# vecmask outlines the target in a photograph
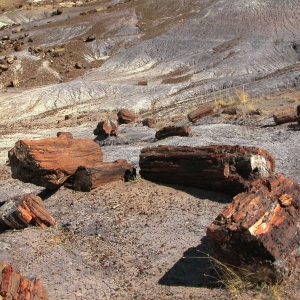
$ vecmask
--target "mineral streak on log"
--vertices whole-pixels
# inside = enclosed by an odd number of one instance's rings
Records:
[[[295,266],[296,260],[299,255],[300,233],[299,223],[300,211],[300,186],[291,179],[285,179],[283,175],[272,175],[267,178],[261,178],[253,182],[249,191],[239,194],[233,198],[233,202],[223,211],[207,229],[207,235],[213,255],[217,259],[235,266],[239,267],[240,272],[246,271],[251,275],[253,281],[274,283],[282,281],[285,277],[289,276]]]
[[[141,150],[140,159],[140,175],[147,180],[166,183],[186,185],[208,190],[218,191],[234,195],[247,190],[249,183],[259,176],[267,176],[274,171],[275,165],[275,161],[271,154],[264,150],[256,147],[251,147],[220,145],[214,145],[210,146],[199,147],[179,146],[162,146],[145,148]]]
[[[97,143],[90,139],[71,139],[62,135],[58,138],[53,138],[38,140],[19,140],[15,145],[15,147],[10,150],[8,154],[10,164],[13,178],[18,179],[24,182],[28,182],[51,189],[58,189],[70,176],[74,174],[79,166],[93,166],[98,163],[103,161],[103,152]]]
[[[117,160],[113,162],[104,162],[94,167],[86,167],[82,166],[78,168],[74,176],[74,181],[73,186],[74,190],[86,192],[92,191],[90,190],[93,189],[113,181],[124,179],[125,171],[129,169],[132,170],[133,166],[125,160]]]
[[[1,260],[0,263],[0,299],[6,300],[11,299],[22,300],[20,299],[44,300],[49,300],[48,294],[44,287],[39,279],[34,279],[30,280],[19,272],[15,271],[12,266]]]
[[[39,226],[45,228],[48,226],[55,226],[55,221],[54,219],[45,208],[43,202],[40,197],[33,194],[26,194],[22,196],[17,196],[6,202],[0,209],[0,230],[11,229],[22,229],[31,226]]]

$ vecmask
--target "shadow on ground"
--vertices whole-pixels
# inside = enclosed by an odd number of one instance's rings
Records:
[[[209,257],[209,251],[207,245],[207,238],[206,236],[201,239],[201,244],[196,247],[189,248],[188,250],[184,252],[183,256],[158,282],[159,284],[169,286],[201,287],[206,287],[211,288],[216,286],[217,280],[214,275],[214,271],[212,263]]]

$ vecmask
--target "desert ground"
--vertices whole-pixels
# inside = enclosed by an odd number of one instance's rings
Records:
[[[85,1],[0,1],[1,63],[9,66],[0,73],[0,187],[1,203],[16,195],[44,192],[44,188],[12,178],[10,168],[7,164],[7,153],[18,140],[54,137],[58,131],[70,131],[75,138],[97,138],[92,132],[100,121],[116,117],[118,110],[124,108],[132,110],[138,117],[133,123],[120,125],[118,137],[109,137],[98,142],[104,153],[104,160],[128,159],[139,171],[139,156],[141,149],[148,146],[167,145],[205,146],[219,144],[257,146],[270,152],[276,159],[276,173],[282,173],[300,183],[300,126],[295,122],[275,126],[273,115],[284,109],[295,109],[300,103],[300,45],[299,2],[291,0],[280,1],[220,0],[152,0],[99,0]],[[233,198],[225,194],[188,187],[150,182],[138,176],[137,180],[130,182],[113,182],[86,193],[63,187],[43,200],[45,205],[58,224],[48,229],[32,228],[5,231],[0,233],[0,259],[7,261],[29,278],[40,278],[52,299],[239,299],[299,299],[300,268],[298,264],[289,279],[275,287],[262,286],[244,289],[234,293],[221,284],[210,259],[205,230]],[[166,125],[191,126],[190,137],[170,137],[161,141],[155,140],[155,132]],[[208,101],[214,105],[214,113],[194,123],[188,121],[187,114]],[[142,127],[142,120],[149,116],[157,121],[155,128]],[[238,113],[234,115],[223,114],[224,104],[237,107]]]

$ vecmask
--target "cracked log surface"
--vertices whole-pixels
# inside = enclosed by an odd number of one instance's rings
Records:
[[[8,154],[13,178],[18,179],[22,181],[31,183],[51,189],[59,188],[70,176],[74,174],[79,166],[94,166],[98,163],[103,161],[103,154],[101,148],[92,139],[70,139],[63,136],[62,137],[37,140],[22,140],[18,141]]]
[[[39,279],[31,279],[31,280],[24,276],[19,272],[14,270],[12,266],[6,263],[5,261],[1,260],[0,263],[0,295],[1,299],[5,300],[12,299],[20,299],[44,300],[49,300],[48,294],[43,285]]]
[[[247,192],[239,194],[233,198],[233,202],[223,211],[207,229],[207,236],[209,240],[209,244],[215,258],[222,261],[238,267],[240,272],[246,269],[248,274],[254,281],[274,283],[280,282],[289,275],[295,267],[299,254],[300,232],[299,226],[300,208],[300,188],[299,184],[294,182],[291,178],[287,179],[281,174],[277,175],[272,175],[267,178],[261,178],[251,184],[251,189]]]
[[[113,181],[124,180],[125,171],[128,169],[132,170],[133,165],[122,159],[113,162],[104,162],[96,167],[86,167],[82,166],[78,168],[74,176],[74,181],[73,186],[74,190],[79,191],[88,192],[95,188],[99,187]]]
[[[207,190],[218,191],[234,195],[247,189],[251,180],[257,176],[267,176],[274,171],[275,163],[273,156],[268,152],[262,149],[255,147],[232,146],[226,145],[214,145],[210,146],[197,147],[181,146],[162,146],[145,148],[141,150],[139,165],[140,165],[140,175],[145,179],[158,182],[177,184],[196,187]]]
[[[24,195],[15,197],[6,202],[3,206],[0,207],[0,230],[13,229],[22,229],[31,226],[38,226],[44,228],[50,226],[54,226],[56,223],[53,217],[49,213],[46,209],[41,198],[33,194],[26,194]]]

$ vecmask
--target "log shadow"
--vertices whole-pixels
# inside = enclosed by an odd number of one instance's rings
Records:
[[[200,199],[198,200],[204,199],[208,199],[214,202],[223,203],[228,203],[228,204],[232,202],[232,196],[224,193],[207,190],[199,189],[198,188],[185,186],[173,184],[169,184],[165,183],[163,185],[189,194],[194,197]]]
[[[158,282],[160,285],[171,286],[198,287],[204,287],[211,288],[217,286],[217,280],[215,279],[213,266],[211,261],[209,258],[210,253],[207,247],[207,238],[206,236],[201,239],[201,244],[196,247],[192,247],[185,251],[182,258],[165,274],[163,276]]]
[[[291,131],[300,131],[300,124],[291,124],[288,126],[288,130]]]

